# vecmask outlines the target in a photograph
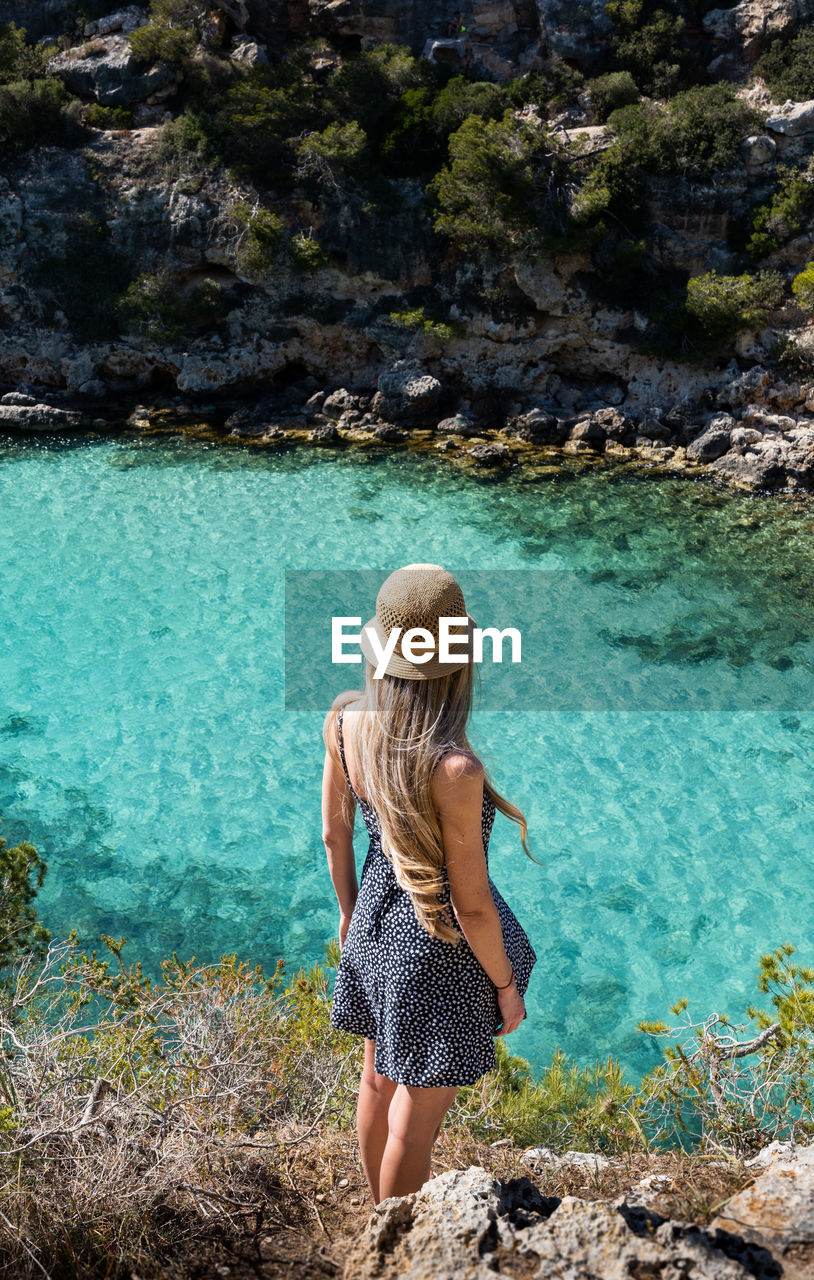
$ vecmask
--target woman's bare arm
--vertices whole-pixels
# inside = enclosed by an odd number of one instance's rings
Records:
[[[326,851],[329,871],[340,909],[340,945],[343,943],[358,894],[358,885],[353,843],[353,821],[355,814],[355,800],[349,819],[344,816],[342,801],[347,785],[337,748],[335,753],[328,747],[325,754],[322,789],[322,836]],[[335,732],[335,716],[333,722]]]
[[[433,795],[439,815],[453,909],[465,937],[481,966],[497,988],[511,982],[507,990],[497,992],[504,1021],[501,1034],[507,1034],[518,1026],[525,1013],[523,1002],[514,984],[511,965],[504,946],[500,919],[490,888],[481,827],[484,775],[482,765],[473,757],[461,752],[449,753],[439,764],[433,778]]]

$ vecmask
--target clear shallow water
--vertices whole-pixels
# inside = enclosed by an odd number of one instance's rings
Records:
[[[603,592],[614,589],[606,571],[657,572],[661,586],[684,592],[688,571],[714,585],[754,564],[754,591],[742,595],[730,633],[717,616],[709,623],[724,643],[685,655],[712,681],[740,666],[755,679],[749,648],[761,644],[766,673],[790,682],[781,710],[745,705],[705,713],[655,709],[477,712],[472,734],[499,788],[526,810],[540,867],[524,858],[512,825],[498,815],[490,853],[491,874],[532,935],[539,957],[528,1000],[529,1020],[509,1043],[541,1067],[557,1044],[584,1065],[611,1052],[635,1078],[660,1057],[635,1022],[666,1015],[673,1000],[688,995],[691,1011],[739,1013],[755,996],[758,954],[789,940],[810,964],[814,916],[814,819],[809,802],[814,716],[797,683],[807,665],[813,511],[670,480],[596,473],[565,480],[511,480],[489,485],[453,473],[433,460],[391,450],[378,456],[241,451],[176,440],[124,440],[0,445],[0,811],[5,838],[31,838],[50,862],[39,913],[57,936],[74,927],[90,947],[103,932],[125,937],[149,970],[173,950],[205,960],[229,951],[271,967],[280,953],[293,965],[318,958],[337,926],[320,837],[321,714],[283,708],[283,570],[394,566],[412,560],[444,563],[455,571],[544,568],[591,571]],[[644,592],[639,638],[659,628]],[[634,660],[650,659],[658,682],[660,654],[639,642]],[[585,682],[602,681],[603,671],[587,654]],[[367,846],[359,823],[356,848],[360,864]],[[702,593],[698,609],[712,609],[715,592]]]

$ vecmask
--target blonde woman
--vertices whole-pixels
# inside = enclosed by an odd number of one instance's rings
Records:
[[[496,808],[518,824],[527,854],[524,814],[496,792],[466,737],[473,682],[472,627],[458,582],[438,565],[412,565],[391,574],[378,593],[375,616],[362,632],[366,688],[340,694],[324,723],[323,832],[331,878],[339,902],[341,954],[330,1017],[334,1026],[365,1037],[365,1058],[358,1096],[357,1126],[361,1157],[373,1202],[415,1191],[429,1178],[432,1147],[459,1086],[471,1084],[496,1065],[494,1036],[512,1033],[526,1016],[523,998],[536,957],[527,936],[488,876],[487,849]],[[402,651],[400,639],[380,678],[373,678],[379,659],[366,628],[378,635],[380,652],[393,628],[428,630],[436,647],[430,652]],[[456,662],[441,661],[438,644],[440,618],[468,618]],[[354,815],[358,804],[371,840],[358,885],[353,846]]]

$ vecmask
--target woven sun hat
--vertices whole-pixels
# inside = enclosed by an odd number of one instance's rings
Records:
[[[426,680],[438,678],[466,666],[472,661],[475,621],[467,613],[462,590],[454,577],[441,566],[433,564],[411,564],[398,569],[385,580],[377,595],[375,616],[362,628],[360,644],[363,653],[375,669],[380,661],[367,634],[367,627],[375,631],[383,649],[394,627],[400,628],[400,635],[391,657],[384,670],[389,675],[412,680]],[[405,633],[415,628],[421,628],[429,632],[435,642],[434,650],[428,660],[421,662],[412,661],[403,654],[401,643]],[[463,624],[453,627],[450,633],[450,647],[455,660],[441,661],[438,652],[440,621],[444,617],[467,619],[468,630],[464,630]]]

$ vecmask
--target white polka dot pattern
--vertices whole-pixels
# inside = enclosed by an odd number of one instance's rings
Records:
[[[340,709],[338,720],[339,748],[347,783],[359,807],[371,840],[361,877],[358,897],[342,951],[333,996],[331,1022],[337,1028],[375,1040],[375,1071],[394,1081],[412,1086],[435,1087],[471,1084],[497,1065],[493,1038],[500,1022],[496,989],[462,935],[457,946],[429,935],[418,921],[410,895],[399,886],[391,863],[382,850],[380,825],[375,811],[357,796],[350,781],[343,747]],[[524,995],[537,957],[528,937],[490,878],[489,884],[501,921],[504,942],[520,993]],[[482,836],[488,865],[488,845],[496,808],[485,795],[482,813]],[[440,901],[450,902],[447,877]]]

